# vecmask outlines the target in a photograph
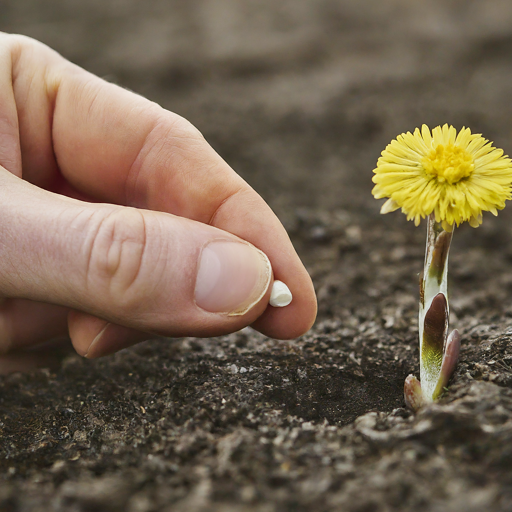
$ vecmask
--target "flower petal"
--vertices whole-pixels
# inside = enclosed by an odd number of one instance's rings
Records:
[[[473,226],[481,225],[482,211],[489,211],[495,215],[505,206],[505,201],[512,198],[512,160],[499,149],[493,147],[492,143],[478,134],[472,134],[469,128],[462,128],[459,132],[452,126],[447,124],[430,129],[426,124],[412,132],[402,133],[386,147],[377,163],[372,180],[375,184],[372,193],[377,198],[388,198],[380,212],[387,213],[401,208],[403,213],[417,224],[427,215],[434,213],[436,221],[451,229],[452,225],[467,221]],[[472,157],[474,164],[468,171],[467,163]],[[432,150],[437,151],[431,157]],[[458,164],[467,166],[458,168]]]

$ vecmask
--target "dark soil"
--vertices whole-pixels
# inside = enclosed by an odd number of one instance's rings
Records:
[[[425,227],[416,228],[398,213],[382,217],[370,193],[372,170],[381,150],[397,134],[425,123],[467,125],[512,153],[512,4],[506,0],[431,0],[427,2],[404,0],[147,0],[0,0],[0,29],[34,36],[93,72],[147,96],[193,121],[217,150],[269,202],[284,223],[314,279],[319,299],[320,317],[312,331],[298,340],[279,343],[249,329],[217,339],[154,340],[96,362],[68,355],[60,368],[0,378],[0,511],[143,511],[347,511],[509,511],[512,507],[512,207],[496,219],[488,214],[479,230],[465,226],[456,232],[450,258],[452,326],[460,330],[463,341],[460,363],[444,399],[414,416],[403,407],[403,382],[408,372],[418,373],[417,322],[417,276],[422,267]]]

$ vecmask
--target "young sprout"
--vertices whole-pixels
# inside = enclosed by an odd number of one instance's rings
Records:
[[[506,200],[512,199],[512,160],[480,135],[471,133],[470,129],[464,127],[458,134],[454,127],[446,125],[431,130],[426,126],[400,135],[388,145],[379,158],[373,179],[375,186],[372,191],[375,199],[388,198],[381,208],[383,214],[399,209],[418,226],[421,219],[427,218],[427,237],[424,270],[420,280],[419,326],[420,356],[420,382],[413,374],[407,377],[404,387],[404,393],[406,404],[414,410],[439,398],[447,384],[456,366],[460,347],[460,335],[456,329],[447,337],[449,312],[447,285],[448,255],[454,227],[466,221],[473,227],[478,227],[482,222],[482,212],[487,210],[497,216],[497,210],[504,208]]]

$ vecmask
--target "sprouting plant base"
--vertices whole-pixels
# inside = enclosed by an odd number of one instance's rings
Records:
[[[420,280],[419,332],[420,344],[420,381],[413,375],[408,376],[404,385],[404,397],[407,405],[415,411],[425,404],[435,401],[441,395],[449,380],[455,368],[458,359],[460,348],[460,335],[456,329],[448,336],[448,327],[449,311],[447,285],[448,257],[453,231],[446,231],[441,224],[436,222],[433,214],[428,217],[426,250],[424,270]]]

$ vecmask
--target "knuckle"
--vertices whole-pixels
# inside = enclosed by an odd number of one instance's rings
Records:
[[[32,50],[40,48],[44,48],[44,45],[38,41],[30,37],[24,35],[18,34],[12,34],[0,33],[0,42],[4,44],[11,52],[15,56],[17,56],[23,52]]]
[[[190,139],[203,140],[204,138],[201,132],[189,121],[185,118],[177,114],[172,113],[172,128],[173,136],[177,138]]]
[[[101,218],[98,223],[90,245],[86,276],[87,286],[106,293],[108,298],[121,305],[129,306],[133,299],[138,295],[136,290],[139,276],[143,263],[146,244],[146,228],[143,214],[135,208],[129,208],[123,207],[108,213]]]

